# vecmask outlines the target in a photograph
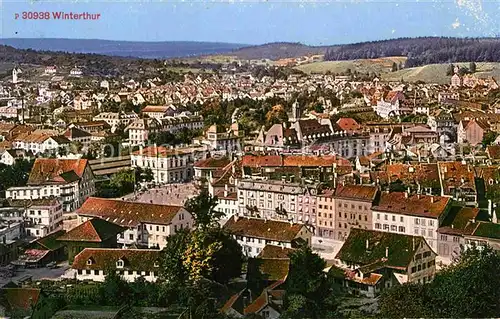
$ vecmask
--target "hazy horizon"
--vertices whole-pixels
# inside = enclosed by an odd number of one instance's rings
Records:
[[[343,44],[406,37],[439,36],[452,37],[491,37],[500,34],[500,25],[495,20],[500,14],[500,5],[496,2],[478,0],[428,1],[407,0],[399,1],[348,0],[340,1],[294,1],[283,2],[279,0],[261,1],[214,1],[209,3],[196,1],[150,2],[102,2],[94,0],[83,2],[47,2],[42,0],[29,2],[7,0],[2,3],[2,23],[0,31],[0,38],[51,38],[146,42],[184,41],[197,42],[237,43],[255,45],[277,42],[289,42],[317,46]],[[101,18],[95,21],[85,20],[31,20],[15,19],[16,14],[27,12],[85,12],[101,14]]]

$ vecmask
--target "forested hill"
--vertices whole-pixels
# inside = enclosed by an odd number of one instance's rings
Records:
[[[468,38],[421,37],[423,38],[404,38],[389,40],[360,43],[330,47],[325,54],[324,59],[329,61],[340,60],[370,59],[383,57],[400,56],[404,56],[409,57],[404,67],[412,67],[436,63],[442,63],[468,61],[487,62],[500,62],[500,38],[480,38],[476,39]]]

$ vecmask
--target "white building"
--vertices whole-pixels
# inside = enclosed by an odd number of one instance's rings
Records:
[[[450,210],[452,200],[448,197],[424,195],[410,195],[405,192],[397,192],[387,193],[383,192],[377,205],[372,207],[372,221],[374,230],[379,231],[411,235],[416,236],[422,236],[433,250],[437,251],[437,243],[438,235],[437,230],[440,226]]]
[[[62,229],[63,215],[63,211],[62,206],[58,199],[54,197],[54,198],[26,200],[27,205],[24,211],[24,217],[26,221],[25,227],[27,236],[41,238],[55,231]]]
[[[296,215],[298,207],[298,197],[304,193],[300,184],[283,181],[269,180],[261,180],[245,179],[238,182],[238,214],[241,216],[247,216],[271,219],[280,220],[287,220]]]
[[[89,197],[95,193],[95,187],[94,176],[90,167],[86,159],[59,159],[37,158],[31,172],[26,186],[12,187],[6,190],[6,199],[44,199],[56,196],[63,206],[63,210],[67,212],[73,211],[79,207]]]
[[[145,145],[148,140],[150,133],[156,133],[161,131],[161,123],[157,119],[149,118],[143,119],[137,119],[132,122],[127,126],[126,130],[129,134],[129,141],[130,145],[134,146],[139,145]]]
[[[119,200],[98,198],[93,197],[88,199],[77,212],[78,223],[82,223],[95,217],[100,218],[127,228],[127,230],[118,236],[117,241],[119,245],[128,246],[134,245],[143,247],[163,249],[166,245],[168,236],[175,234],[179,230],[185,228],[190,229],[193,225],[193,219],[190,213],[181,206],[163,205],[145,203],[131,202]]]
[[[193,164],[197,161],[206,158],[208,153],[205,147],[168,148],[161,146],[151,146],[132,153],[131,158],[131,164],[132,168],[139,167],[142,169],[150,169],[153,173],[155,183],[172,183],[190,180],[194,175]]]
[[[266,245],[274,245],[286,248],[292,248],[292,243],[296,241],[304,241],[307,245],[311,244],[312,233],[305,225],[293,223],[251,218],[243,218],[236,215],[229,219],[223,227],[228,230],[241,246],[244,254],[248,257],[256,257]]]
[[[228,184],[226,184],[224,190],[214,195],[218,198],[217,206],[213,209],[216,211],[223,212],[225,217],[222,217],[220,222],[223,226],[234,214],[235,216],[238,212],[238,197],[236,191],[232,192]]]
[[[114,132],[117,128],[121,126],[125,126],[129,125],[133,121],[139,118],[135,112],[102,112],[95,116],[94,115],[93,121],[103,121],[111,126],[111,131]]]
[[[141,276],[148,282],[155,282],[158,277],[158,273],[160,265],[160,250],[138,249],[123,249],[101,248],[86,248],[75,257],[71,267],[75,273],[75,278],[80,281],[87,280],[103,282],[108,271],[116,271],[126,282],[133,282]]]
[[[213,150],[221,151],[227,154],[231,154],[242,150],[241,142],[243,138],[243,136],[239,130],[238,123],[233,123],[230,129],[225,130],[222,126],[213,125],[207,130],[205,138],[198,143],[200,143],[209,145]]]

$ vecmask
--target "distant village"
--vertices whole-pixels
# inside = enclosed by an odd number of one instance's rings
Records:
[[[293,253],[307,246],[325,261],[324,273],[332,278],[345,295],[365,298],[368,305],[391,287],[412,283],[423,284],[432,282],[436,275],[473,247],[500,248],[500,86],[494,78],[462,73],[456,65],[447,85],[429,83],[383,82],[378,75],[362,80],[351,71],[340,74],[308,74],[292,72],[284,78],[240,72],[227,65],[217,72],[182,73],[178,81],[165,82],[158,78],[99,78],[85,73],[85,66],[43,66],[34,77],[29,65],[13,68],[11,79],[0,83],[0,200],[0,276],[3,287],[0,315],[8,317],[15,310],[33,318],[49,318],[62,309],[47,310],[43,283],[104,283],[110,270],[131,284],[139,277],[150,283],[162,282],[162,255],[175,233],[201,229],[197,215],[187,203],[203,196],[217,200],[212,210],[221,215],[216,224],[240,246],[244,266],[238,279],[243,285],[218,306],[219,313],[230,318],[279,318],[287,309],[286,297]],[[315,56],[277,61],[275,68],[286,68],[320,59]]]

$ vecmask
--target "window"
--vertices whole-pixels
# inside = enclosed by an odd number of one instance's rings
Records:
[[[405,233],[405,227],[403,226],[399,226],[399,230],[398,228],[399,232]]]
[[[393,215],[392,217],[392,221],[395,222],[396,220],[396,216]]]
[[[414,229],[414,234],[418,235],[419,233],[419,229],[417,228]]]
[[[378,212],[376,217],[378,221],[380,218],[380,214]]]
[[[381,224],[379,223],[375,223],[375,229],[380,229],[381,228]]]
[[[384,220],[388,221],[386,220],[388,220],[388,216],[386,213],[384,216]]]
[[[440,237],[442,241],[447,241],[447,235],[441,235]]]
[[[418,222],[420,222],[418,218],[415,219],[415,224],[417,225],[421,224]]]
[[[392,225],[390,226],[391,230],[392,231],[397,231],[397,226],[396,225]]]
[[[389,225],[388,224],[384,224],[383,227],[384,230],[389,230]]]
[[[400,218],[400,222],[404,222],[404,217],[401,216]]]
[[[119,268],[123,268],[124,264],[123,260],[118,260],[116,263],[116,267]]]
[[[93,263],[92,257],[91,259],[90,257],[87,261],[87,265],[92,265]]]

